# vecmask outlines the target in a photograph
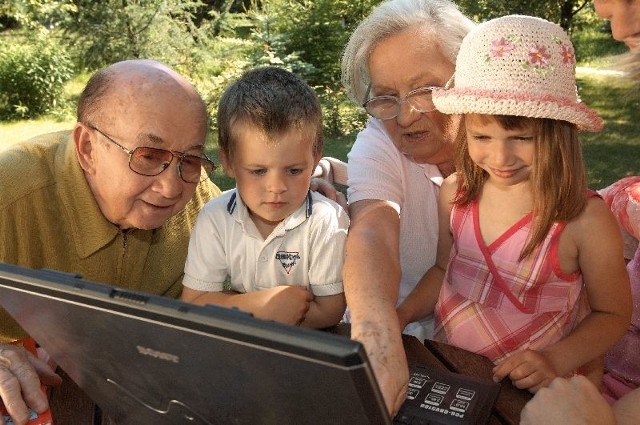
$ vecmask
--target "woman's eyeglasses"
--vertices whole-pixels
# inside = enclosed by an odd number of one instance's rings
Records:
[[[408,102],[412,109],[421,113],[434,111],[436,109],[432,100],[432,91],[440,87],[429,86],[420,88],[411,91],[401,99],[397,96],[387,95],[377,96],[369,99],[362,105],[368,114],[376,118],[383,120],[388,120],[398,117],[402,103]]]

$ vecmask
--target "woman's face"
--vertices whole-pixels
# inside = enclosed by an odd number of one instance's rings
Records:
[[[377,44],[369,57],[368,63],[371,80],[371,86],[369,97],[389,95],[402,99],[413,90],[427,86],[444,86],[454,72],[454,66],[440,51],[436,44],[427,40],[429,35],[414,28],[411,28],[389,37]],[[414,161],[420,163],[442,164],[453,161],[454,144],[460,127],[460,117],[444,115],[435,110],[431,112],[419,112],[412,108],[408,102],[402,102],[399,112],[396,118],[382,121],[386,130],[397,148]]]
[[[632,50],[636,50],[640,49],[640,0],[594,0],[594,8],[599,16],[610,21],[613,38],[626,44]]]

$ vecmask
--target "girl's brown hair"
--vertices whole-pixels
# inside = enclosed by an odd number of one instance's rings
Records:
[[[587,182],[577,127],[569,122],[557,120],[514,116],[469,114],[464,119],[480,120],[485,123],[494,120],[506,130],[532,128],[535,135],[535,154],[530,178],[533,190],[532,204],[533,230],[520,256],[521,260],[531,254],[544,240],[554,222],[567,222],[575,218],[584,211],[587,203]],[[472,161],[469,155],[466,136],[456,145],[455,162],[458,178],[458,185],[453,203],[457,205],[466,205],[479,197],[484,183],[488,176],[486,172]]]

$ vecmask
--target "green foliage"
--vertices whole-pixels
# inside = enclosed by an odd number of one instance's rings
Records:
[[[600,133],[582,133],[581,138],[583,145],[584,156],[590,187],[596,189],[602,188],[625,176],[640,175],[640,163],[637,159],[640,155],[640,121],[637,114],[640,109],[640,99],[634,91],[636,83],[616,75],[601,75],[585,73],[579,75],[580,96],[586,104],[595,109],[602,117],[605,123],[604,130]]]
[[[71,55],[76,72],[85,71],[90,74],[96,69],[119,60],[135,58],[153,58],[166,63],[193,81],[207,103],[213,128],[218,100],[224,88],[246,70],[256,66],[271,65],[285,68],[305,78],[316,91],[322,103],[326,133],[332,137],[353,133],[364,126],[366,116],[359,107],[348,100],[340,83],[340,61],[343,49],[353,29],[381,0],[88,0],[6,0],[0,3],[1,22],[19,22],[22,33],[40,34],[45,28],[48,38],[65,34],[57,43],[66,43],[65,51]],[[604,55],[624,51],[624,46],[611,41],[607,25],[595,15],[590,0],[543,0],[536,2],[525,0],[455,0],[466,14],[478,21],[512,13],[537,15],[571,27],[578,60],[584,64]],[[5,93],[0,101],[14,116],[27,115],[35,111],[35,107],[20,101],[11,101]],[[38,43],[27,39],[25,45],[33,44],[36,50],[42,49]],[[0,46],[5,51],[11,43]],[[62,74],[68,68],[60,66]]]
[[[344,135],[355,133],[364,127],[367,119],[367,115],[364,109],[353,104],[348,98],[343,87],[333,89],[328,86],[315,87],[323,110],[323,122],[325,133],[330,136],[337,137]]]
[[[51,30],[71,12],[76,10],[72,0],[6,0],[4,4],[0,6],[0,13],[11,18],[18,23],[24,29],[33,32],[38,32],[43,29]]]
[[[293,50],[287,48],[286,42],[288,35],[281,32],[277,31],[277,24],[285,19],[282,14],[283,11],[271,7],[269,2],[264,2],[261,8],[254,7],[247,12],[247,16],[254,24],[249,37],[259,48],[253,56],[249,58],[250,62],[255,66],[277,66],[307,78],[315,72],[315,67],[311,64],[301,59],[300,52]]]
[[[95,69],[120,60],[136,58],[154,58],[173,66],[191,60],[193,53],[198,47],[198,41],[202,35],[199,28],[193,22],[194,12],[204,4],[199,1],[169,0],[140,0],[136,1],[118,0],[107,0],[99,2],[88,0],[76,0],[74,12],[67,14],[65,19],[59,23],[69,40],[69,45],[74,49],[76,62],[82,67]]]
[[[246,14],[252,24],[249,39],[256,43],[258,50],[249,59],[251,66],[278,66],[300,75],[315,89],[323,108],[325,132],[331,135],[341,135],[350,133],[363,126],[365,118],[359,108],[353,106],[348,99],[340,83],[340,55],[352,30],[379,0],[355,2],[343,0],[318,0],[314,1],[278,0],[264,0],[258,6],[256,2]]]
[[[65,82],[71,79],[73,69],[71,60],[64,50],[47,38],[36,38],[27,43],[6,40],[0,44],[0,120],[36,117],[46,113],[56,113],[63,105],[63,90]]]
[[[465,14],[478,22],[484,21],[509,14],[518,14],[536,16],[541,17],[561,25],[565,30],[570,31],[573,25],[573,21],[577,15],[591,3],[591,0],[542,0],[533,2],[529,0],[513,0],[509,1],[497,0],[457,0],[456,2]]]
[[[572,39],[576,52],[576,57],[580,64],[585,65],[593,64],[604,57],[621,54],[627,51],[626,46],[612,39],[610,34],[599,28],[586,27],[580,31],[574,33]]]
[[[337,89],[340,85],[340,61],[342,52],[352,31],[380,0],[363,0],[359,1],[345,0],[271,0],[263,2],[263,10],[269,10],[276,18],[272,26],[277,33],[282,34],[286,52],[296,52],[301,60],[313,66],[313,71],[305,76],[311,85],[327,85],[333,89]]]
[[[176,68],[177,71],[191,77],[192,81],[207,104],[211,125],[214,129],[217,125],[216,117],[218,101],[224,90],[230,83],[238,78],[245,70],[250,69],[253,65],[250,58],[256,56],[259,48],[253,41],[236,38],[218,37],[214,41],[210,41],[206,48],[198,51],[199,55],[190,66],[183,65]]]

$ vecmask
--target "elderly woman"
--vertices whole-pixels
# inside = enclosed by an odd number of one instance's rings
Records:
[[[395,412],[405,398],[408,379],[408,371],[396,306],[413,288],[425,272],[434,264],[438,234],[437,201],[440,182],[453,171],[453,150],[456,139],[460,136],[460,118],[439,114],[431,102],[431,89],[442,86],[451,78],[458,49],[463,38],[474,25],[448,0],[389,0],[379,5],[354,31],[346,47],[342,63],[342,80],[351,98],[363,106],[371,117],[365,129],[360,132],[348,157],[348,194],[351,225],[347,241],[344,282],[351,324],[351,337],[364,343],[390,412]],[[432,320],[409,324],[404,331],[422,339],[432,336]]]

